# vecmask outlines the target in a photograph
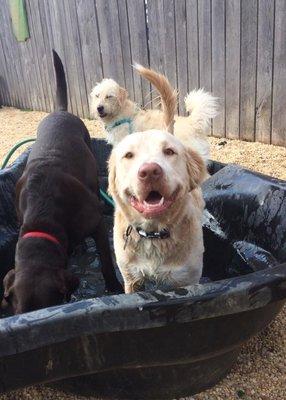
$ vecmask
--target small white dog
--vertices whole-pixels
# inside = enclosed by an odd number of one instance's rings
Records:
[[[175,137],[167,132],[153,130],[142,133],[135,133],[124,138],[112,151],[109,163],[109,191],[115,201],[114,244],[117,263],[124,279],[125,293],[130,293],[140,289],[146,279],[174,287],[178,287],[198,283],[202,273],[204,250],[202,228],[202,216],[204,205],[200,185],[206,173],[204,162],[198,153],[186,147]]]
[[[185,104],[186,110],[190,115],[186,117],[175,116],[175,122],[168,117],[174,114],[177,104],[176,93],[171,86],[169,82],[163,75],[159,74],[152,70],[136,64],[135,68],[139,74],[151,82],[156,88],[160,94],[162,106],[162,110],[143,110],[139,108],[137,104],[128,99],[128,94],[126,90],[118,85],[113,79],[105,79],[94,87],[90,95],[90,105],[92,116],[101,120],[104,124],[107,135],[107,141],[114,146],[118,144],[124,137],[131,133],[153,129],[167,130],[172,132],[174,122],[174,133],[183,143],[199,152],[203,159],[207,162],[209,155],[209,145],[206,134],[206,130],[210,123],[211,119],[215,117],[218,113],[218,104],[217,99],[210,94],[201,89],[190,92],[185,99]]]

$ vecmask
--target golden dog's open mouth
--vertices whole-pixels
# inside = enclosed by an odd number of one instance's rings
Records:
[[[160,192],[152,190],[148,194],[145,200],[141,201],[134,196],[130,196],[130,202],[131,206],[141,213],[147,218],[151,218],[159,215],[163,213],[174,203],[178,190],[175,191],[171,197],[167,198],[163,196]]]

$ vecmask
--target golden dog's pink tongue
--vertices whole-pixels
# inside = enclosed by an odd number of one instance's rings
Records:
[[[153,205],[163,205],[164,201],[164,198],[159,192],[153,191],[152,190],[144,201],[144,203],[146,206]]]
[[[138,200],[133,195],[131,198],[131,204],[138,212],[142,213],[147,217],[149,217],[154,216],[163,212],[172,204],[172,200],[165,200],[165,198],[161,196],[158,192],[151,192],[148,196],[143,202]]]

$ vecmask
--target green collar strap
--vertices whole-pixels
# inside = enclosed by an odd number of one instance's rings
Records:
[[[128,124],[129,133],[130,135],[133,131],[132,130],[132,122],[131,118],[123,118],[121,119],[120,119],[111,124],[105,126],[105,129],[109,132],[111,132],[111,130],[119,126],[124,124]]]

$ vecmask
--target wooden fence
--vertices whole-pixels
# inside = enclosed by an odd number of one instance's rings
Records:
[[[70,103],[70,110],[80,116],[89,117],[88,96],[94,84],[104,77],[112,77],[128,89],[131,98],[141,105],[150,102],[150,85],[145,81],[141,81],[130,65],[137,62],[163,72],[180,92],[179,111],[184,113],[183,102],[185,94],[193,88],[203,87],[221,98],[221,114],[214,120],[211,133],[216,136],[286,145],[286,0],[25,0],[31,38],[22,43],[17,42],[12,32],[8,0],[0,0],[0,95],[4,104],[25,108],[39,109],[50,111],[52,107],[52,90],[54,83],[50,49],[55,48],[63,60],[67,72]]]

